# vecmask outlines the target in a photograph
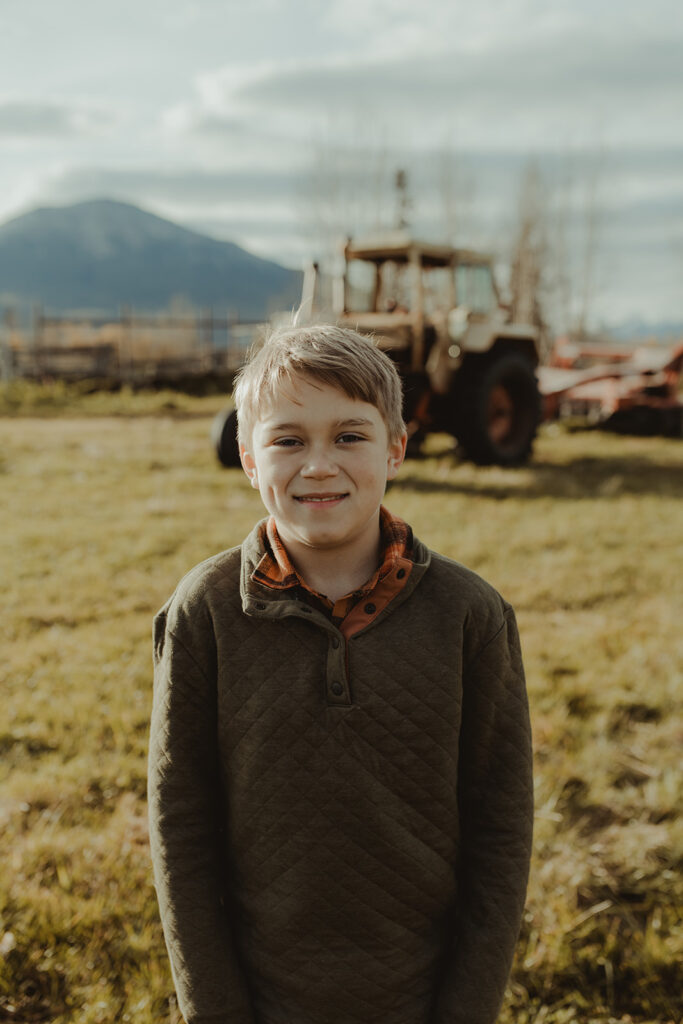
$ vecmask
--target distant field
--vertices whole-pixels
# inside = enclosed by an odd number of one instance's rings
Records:
[[[150,620],[186,569],[213,552],[239,542],[261,512],[259,500],[238,471],[218,468],[207,440],[210,417],[222,400],[123,395],[62,402],[60,414],[46,399],[38,416],[34,397],[0,421],[0,574],[3,596],[0,623],[0,1020],[68,1024],[178,1024],[148,860],[145,791],[147,732],[151,701]],[[683,442],[553,430],[542,433],[532,465],[519,470],[479,469],[455,461],[444,437],[431,439],[429,457],[407,464],[386,503],[410,521],[420,538],[485,575],[516,606],[524,648],[535,735],[537,822],[528,908],[502,1024],[568,1024],[573,1021],[676,1022],[683,1015],[683,912],[681,782],[683,659]]]

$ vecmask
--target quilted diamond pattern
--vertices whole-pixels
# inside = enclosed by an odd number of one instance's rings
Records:
[[[221,1021],[271,1024],[493,1024],[503,992],[522,914],[530,847],[532,810],[530,736],[522,666],[513,612],[494,591],[466,569],[417,545],[419,563],[408,586],[374,622],[347,641],[346,654],[350,704],[329,701],[330,643],[342,637],[322,614],[301,608],[289,593],[269,592],[250,581],[249,567],[259,560],[255,531],[243,547],[210,560],[189,574],[155,622],[155,699],[150,751],[150,808],[154,866],[162,917],[181,1007],[189,1024]]]

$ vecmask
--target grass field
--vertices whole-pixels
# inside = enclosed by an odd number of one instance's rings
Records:
[[[2,594],[0,685],[0,1021],[166,1024],[179,1021],[158,918],[148,858],[145,803],[147,731],[151,702],[150,619],[188,568],[211,553],[240,541],[262,509],[239,471],[218,469],[206,437],[211,417],[221,400],[123,395],[39,402],[15,394],[0,421],[0,571]],[[517,608],[525,656],[535,736],[537,820],[529,901],[502,1024],[567,1024],[572,1021],[675,1022],[683,1015],[682,933],[681,694],[683,687],[683,442],[551,429],[541,433],[533,464],[520,470],[480,469],[455,461],[444,438],[431,438],[427,458],[406,464],[386,503],[410,521],[421,539],[483,573]]]

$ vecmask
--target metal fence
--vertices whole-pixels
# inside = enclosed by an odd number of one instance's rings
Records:
[[[0,329],[0,375],[5,378],[20,377],[35,379],[55,378],[73,380],[93,378],[131,383],[166,381],[232,373],[243,363],[249,347],[265,326],[261,321],[215,315],[210,311],[188,316],[139,314],[123,308],[117,317],[100,317],[46,314],[40,309],[35,309],[31,328],[18,329],[10,312],[5,312]]]

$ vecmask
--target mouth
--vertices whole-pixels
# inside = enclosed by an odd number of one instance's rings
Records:
[[[347,496],[347,492],[342,493],[326,494],[308,494],[299,496],[295,496],[295,500],[301,503],[326,504],[329,504],[337,502],[343,499]]]

